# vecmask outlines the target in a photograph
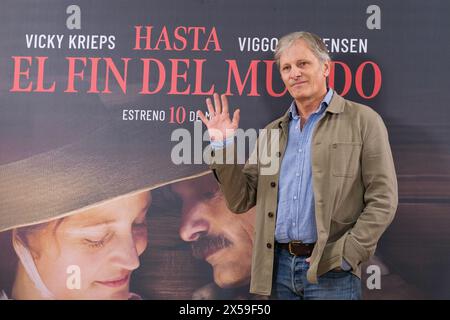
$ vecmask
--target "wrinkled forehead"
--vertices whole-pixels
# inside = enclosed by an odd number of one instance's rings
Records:
[[[302,39],[298,39],[293,42],[281,52],[280,59],[280,65],[284,62],[290,62],[305,59],[303,60],[307,60],[316,59],[316,58],[308,43]]]

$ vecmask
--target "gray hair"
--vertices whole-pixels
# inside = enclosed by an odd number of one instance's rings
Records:
[[[291,46],[298,40],[304,40],[308,45],[311,50],[316,57],[323,63],[331,60],[328,50],[326,46],[322,40],[318,35],[308,32],[302,31],[298,31],[286,35],[281,38],[278,43],[274,54],[274,58],[278,66],[280,65],[280,59],[281,55],[285,50]]]

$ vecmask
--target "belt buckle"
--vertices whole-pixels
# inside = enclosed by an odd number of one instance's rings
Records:
[[[303,242],[299,240],[292,240],[294,241],[290,241],[288,244],[289,253],[292,255],[296,256],[297,255],[293,252],[292,251],[292,246],[293,242],[295,244],[300,244]]]

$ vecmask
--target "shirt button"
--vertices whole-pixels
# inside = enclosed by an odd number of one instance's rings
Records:
[[[299,177],[301,175],[298,173],[296,173],[296,176]]]
[[[297,198],[297,196],[294,196],[294,200],[298,199]]]
[[[276,185],[276,183],[275,182],[271,182],[270,184],[272,188],[273,186],[273,189]]]
[[[297,224],[295,222],[291,224],[294,226]]]
[[[268,249],[271,249],[272,248],[272,244],[271,243],[267,243],[266,245]]]
[[[268,217],[272,218],[274,216],[273,212],[269,212],[268,215]]]

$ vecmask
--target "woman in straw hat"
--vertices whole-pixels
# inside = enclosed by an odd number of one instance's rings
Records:
[[[19,259],[9,297],[15,299],[126,299],[138,297],[129,291],[129,282],[131,274],[139,265],[139,257],[147,246],[146,214],[151,201],[150,190],[130,195],[124,196],[81,211],[73,215],[30,226],[13,229],[11,234],[14,251]],[[3,298],[8,295],[3,291]]]
[[[130,275],[139,265],[139,256],[144,250],[147,244],[146,214],[151,202],[151,189],[191,176],[201,174],[207,170],[204,166],[175,166],[171,160],[170,128],[164,123],[141,124],[114,120],[116,116],[101,104],[96,95],[36,94],[16,94],[0,92],[0,243],[0,291],[2,296],[15,299],[127,299],[137,297],[129,292]]]

